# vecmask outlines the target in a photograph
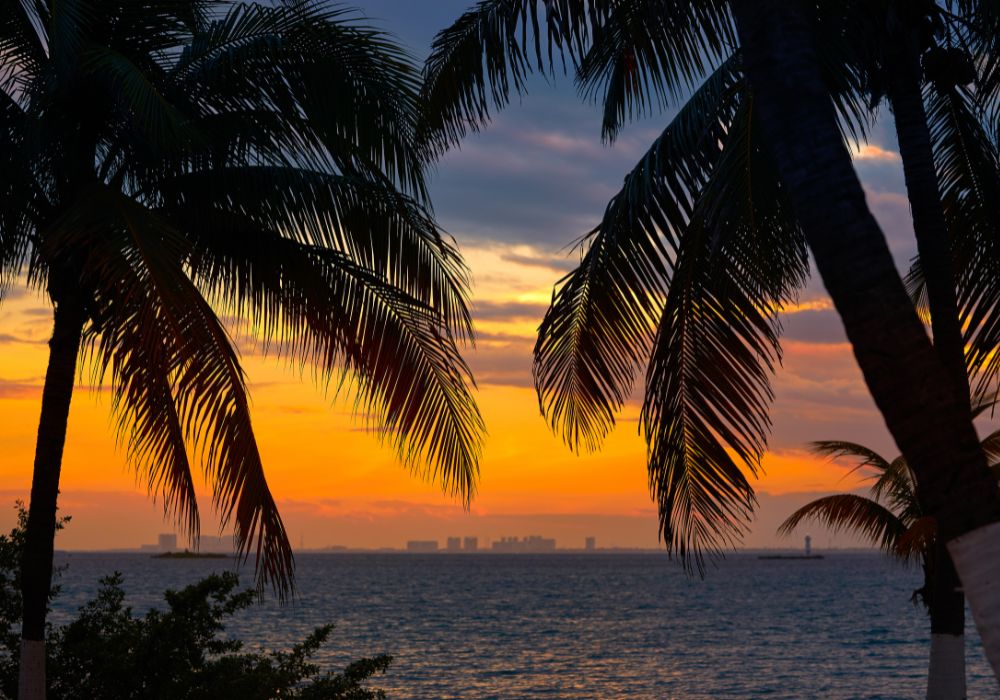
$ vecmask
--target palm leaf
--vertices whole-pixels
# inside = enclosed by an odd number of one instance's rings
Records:
[[[183,257],[189,245],[183,235],[140,205],[107,188],[97,188],[87,194],[78,211],[70,211],[49,234],[50,245],[62,250],[79,250],[81,245],[91,244],[82,277],[106,313],[98,321],[100,339],[92,342],[100,366],[117,369],[117,379],[131,380],[119,358],[136,353],[133,362],[149,361],[160,380],[165,363],[176,412],[162,410],[156,415],[143,413],[168,400],[161,385],[147,388],[141,404],[121,415],[122,424],[131,424],[129,436],[132,457],[153,454],[168,455],[173,462],[150,467],[150,483],[168,487],[186,484],[179,476],[184,467],[172,420],[176,414],[186,441],[195,446],[213,489],[213,499],[224,524],[233,523],[238,550],[246,557],[252,549],[256,550],[258,591],[271,584],[281,597],[291,593],[294,567],[290,543],[265,478],[250,419],[244,376],[231,343],[214,312],[183,272]],[[122,327],[136,315],[149,324],[137,332]],[[184,490],[172,493],[181,507],[193,513]],[[102,230],[104,245],[94,246],[91,231]],[[153,355],[143,355],[144,347],[156,347]],[[131,384],[127,384],[118,391],[127,397]],[[166,470],[167,479],[157,479],[158,470]],[[166,357],[156,365],[160,351]]]
[[[877,472],[884,473],[890,470],[890,462],[871,449],[859,444],[847,441],[816,441],[809,444],[809,449],[816,454],[834,459],[845,457],[854,458],[857,462],[856,469],[871,468]]]
[[[458,144],[469,131],[478,131],[490,120],[491,111],[505,108],[513,93],[524,94],[528,77],[533,71],[552,72],[555,56],[579,58],[589,45],[592,27],[599,25],[610,4],[596,0],[482,0],[435,37],[430,54],[425,63],[423,87],[421,93],[424,115],[418,131],[418,140],[433,154],[437,155]]]
[[[937,526],[936,519],[931,516],[924,516],[914,521],[899,538],[893,548],[893,553],[902,559],[917,562],[924,560],[933,549],[937,534]]]
[[[630,393],[636,372],[647,359],[654,329],[666,294],[670,260],[676,253],[678,232],[682,232],[693,209],[693,195],[703,189],[738,101],[737,77],[732,59],[719,68],[703,85],[658,138],[626,178],[622,190],[610,201],[600,225],[587,236],[580,266],[559,282],[540,328],[534,352],[534,376],[541,409],[553,430],[573,449],[595,450],[614,424],[614,417]]]
[[[721,161],[716,166],[680,243],[678,257],[649,365],[641,425],[649,444],[650,488],[659,506],[661,532],[669,550],[703,572],[705,552],[711,557],[736,543],[749,523],[755,501],[753,491],[741,466],[757,474],[770,426],[768,408],[773,396],[769,380],[780,358],[778,309],[791,300],[808,275],[804,240],[784,201],[773,166],[753,127],[752,98],[745,99],[727,134]]]
[[[301,159],[318,158],[346,173],[373,179],[387,177],[423,200],[426,196],[422,161],[413,145],[418,113],[419,76],[410,57],[385,34],[351,19],[348,11],[320,2],[300,2],[271,7],[254,4],[235,4],[229,11],[194,34],[190,46],[171,69],[170,86],[178,99],[192,100],[207,118],[244,112],[263,114],[265,131],[280,138],[263,151]],[[265,129],[277,116],[278,129]]]
[[[440,481],[446,490],[468,501],[475,491],[483,423],[469,389],[471,377],[441,312],[405,291],[377,267],[330,248],[307,244],[274,234],[253,220],[198,206],[186,212],[174,211],[174,216],[196,246],[192,259],[192,275],[221,308],[243,309],[263,335],[265,351],[272,349],[295,361],[312,363],[324,384],[336,373],[347,371],[337,385],[347,380],[356,390],[358,413],[367,417],[371,429],[395,447],[404,463]]]
[[[602,137],[609,141],[613,141],[624,122],[666,107],[679,99],[722,62],[736,43],[727,3],[717,0],[695,3],[678,0],[636,0],[629,2],[609,3],[611,10],[603,22],[594,29],[593,43],[580,63],[576,79],[582,94],[603,104]]]
[[[889,510],[874,500],[853,494],[839,494],[818,499],[798,509],[781,524],[778,530],[780,534],[789,535],[802,521],[811,520],[831,529],[835,532],[850,531],[868,541],[888,553],[893,553],[907,529],[899,519]]]
[[[452,242],[441,232],[433,218],[416,202],[385,184],[282,166],[227,167],[165,179],[160,185],[164,208],[182,207],[195,225],[198,210],[216,212],[235,210],[261,227],[280,230],[301,243],[339,251],[440,313],[447,328],[461,339],[472,340],[473,332],[468,306],[469,275]],[[211,247],[214,237],[206,235],[200,241]],[[221,245],[231,248],[232,241],[219,237]]]
[[[1000,160],[996,149],[980,123],[969,94],[961,88],[945,87],[932,83],[926,90],[927,110],[943,202],[951,236],[953,253],[957,269],[959,314],[965,331],[967,363],[972,381],[974,399],[990,394],[1000,363],[995,352],[1000,342],[1000,287],[997,283],[1000,266],[1000,219],[994,203],[1000,199]]]
[[[916,480],[905,459],[900,455],[891,462],[885,470],[877,476],[871,487],[872,496],[876,499],[887,504],[905,525],[909,526],[925,514],[917,498]]]

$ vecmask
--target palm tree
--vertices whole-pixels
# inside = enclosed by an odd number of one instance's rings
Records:
[[[573,58],[580,92],[604,104],[603,136],[611,142],[627,119],[667,105],[706,74],[677,115],[626,178],[599,225],[584,238],[582,264],[559,283],[555,300],[540,329],[535,368],[542,412],[572,448],[597,449],[643,366],[647,366],[643,428],[650,446],[650,486],[661,507],[663,536],[671,550],[694,553],[738,537],[753,505],[753,491],[740,466],[756,471],[767,438],[770,371],[780,358],[778,309],[792,298],[807,276],[805,241],[754,118],[753,94],[743,72],[726,2],[677,3],[660,0],[544,3],[549,56],[543,53],[536,4],[530,0],[488,0],[478,4],[438,36],[425,68],[424,96],[429,108],[421,133],[437,152],[458,144],[468,130],[484,128],[491,111],[506,104],[512,91],[523,92],[527,73],[550,69],[553,52]],[[958,19],[930,5],[916,14],[894,2],[820,5],[811,35],[822,53],[825,85],[836,103],[844,136],[861,138],[887,83],[903,150],[919,248],[926,262],[915,271],[913,284],[926,293],[937,348],[967,394],[959,316],[968,317],[968,303],[959,310],[948,246],[948,228],[965,235],[960,217],[976,206],[977,196],[964,196],[970,182],[1000,182],[1000,170],[988,149],[973,169],[954,156],[961,147],[984,145],[983,130],[971,99],[946,100],[949,108],[925,114],[912,66],[922,57],[953,56],[940,45],[956,36],[971,41]],[[946,91],[961,96],[961,72],[940,71],[925,86],[935,100]],[[952,188],[955,214],[946,222],[934,167]],[[906,50],[885,52],[886,38],[903,38]],[[929,23],[942,25],[937,35],[919,32]],[[745,263],[749,255],[769,261],[752,267]]]
[[[47,294],[55,310],[42,402],[22,574],[24,598],[20,698],[43,698],[45,607],[50,586],[57,492],[67,419],[77,369],[84,361],[97,383],[110,381],[118,429],[130,462],[185,531],[196,538],[200,526],[190,459],[199,462],[213,487],[213,503],[233,527],[243,557],[255,550],[258,587],[273,586],[281,597],[293,590],[293,555],[260,461],[237,347],[220,319],[224,313],[249,323],[264,350],[298,364],[314,366],[320,384],[345,389],[368,427],[408,464],[467,502],[475,490],[483,424],[470,392],[471,376],[457,349],[471,338],[466,271],[454,246],[429,214],[421,155],[416,146],[419,73],[390,37],[321,2],[235,3],[204,0],[39,0],[6,3],[0,18],[0,137],[6,165],[0,173],[0,279],[4,290],[22,282]]]
[[[483,0],[437,37],[425,70],[424,98],[429,107],[421,132],[433,152],[456,145],[468,131],[482,128],[514,91],[523,93],[530,71],[551,71],[555,55],[571,59],[582,93],[604,102],[604,138],[612,140],[626,119],[666,106],[693,89],[687,103],[627,178],[597,227],[584,240],[580,267],[561,281],[539,334],[534,368],[542,412],[573,449],[595,449],[611,427],[639,372],[646,364],[646,392],[641,425],[649,446],[650,489],[659,506],[661,534],[670,550],[701,569],[703,552],[717,553],[740,538],[756,503],[745,469],[756,474],[766,444],[771,374],[780,357],[778,312],[805,280],[806,227],[779,170],[752,85],[747,81],[727,2],[559,0]],[[938,357],[955,386],[943,388],[959,421],[970,424],[961,329],[967,327],[968,360],[984,387],[996,381],[997,289],[983,270],[996,269],[996,246],[980,245],[999,231],[984,213],[991,200],[978,198],[1000,179],[994,148],[982,126],[981,109],[996,102],[998,72],[994,57],[996,14],[986,3],[954,2],[957,14],[928,3],[812,3],[807,31],[820,68],[824,101],[834,101],[838,116],[832,149],[844,151],[841,137],[862,138],[873,107],[885,92],[895,112],[922,264],[915,269],[912,286],[926,293]],[[986,58],[980,74],[994,92],[968,93],[958,45]],[[947,237],[957,250],[958,300]],[[993,499],[993,484],[980,493],[985,500]],[[959,159],[957,150],[983,149]],[[922,60],[930,81],[915,71]],[[918,96],[926,89],[928,113]]]
[[[962,398],[927,338],[896,271],[882,232],[867,208],[863,193],[840,139],[805,15],[796,3],[737,1],[732,4],[748,75],[753,84],[764,132],[824,281],[842,319],[871,393],[915,476],[922,506],[936,517],[939,537],[950,551],[995,673],[1000,673],[1000,592],[993,571],[1000,548],[996,536],[1000,526],[1000,497]]]
[[[870,498],[852,493],[831,495],[814,500],[792,513],[778,528],[779,534],[789,535],[804,521],[815,521],[835,531],[846,530],[853,532],[888,554],[904,561],[921,563],[924,575],[923,586],[915,592],[927,607],[931,623],[931,644],[927,698],[962,698],[966,697],[964,626],[965,599],[963,593],[936,571],[941,567],[953,568],[951,560],[938,545],[935,517],[922,509],[913,473],[902,456],[889,460],[863,445],[845,441],[819,441],[810,444],[813,453],[835,459],[846,457],[855,460],[852,472],[863,471],[871,481]],[[993,463],[1000,457],[1000,429],[986,437],[980,444]],[[994,405],[994,401],[979,401],[972,409],[977,418]]]

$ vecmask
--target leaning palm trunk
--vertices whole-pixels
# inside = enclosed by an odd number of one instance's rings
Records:
[[[23,607],[18,695],[19,700],[45,700],[45,625],[49,593],[51,586],[58,486],[69,411],[85,313],[78,301],[67,295],[65,302],[56,301],[53,334],[49,343],[50,353],[43,392],[25,544],[21,568]]]
[[[1000,496],[960,393],[932,347],[898,275],[883,234],[867,206],[863,192],[842,141],[829,95],[821,80],[806,21],[795,4],[776,0],[733,0],[732,7],[762,127],[826,287],[843,322],[866,383],[895,440],[916,475],[919,498],[938,519],[939,535],[951,551],[994,672],[1000,674],[1000,555]]]
[[[935,352],[963,398],[969,396],[969,384],[965,362],[964,343],[960,327],[951,252],[926,113],[920,85],[919,42],[918,27],[908,32],[902,32],[891,55],[888,97],[892,107],[907,191],[926,290]],[[966,697],[964,642],[964,597],[946,546],[939,544],[934,549],[929,596],[932,638],[927,691],[927,700],[961,700]],[[971,419],[971,404],[963,401],[962,406]]]
[[[904,35],[899,41],[902,46],[895,54],[888,83],[888,97],[892,107],[906,186],[930,314],[934,348],[963,398],[969,396],[969,383],[965,360],[964,342],[960,326],[952,252],[935,164],[928,119],[920,85],[919,55],[914,47],[907,49],[909,43]],[[971,406],[966,400],[965,404],[971,419]]]

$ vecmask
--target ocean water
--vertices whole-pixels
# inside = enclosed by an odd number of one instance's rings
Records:
[[[297,556],[298,598],[292,606],[266,602],[238,616],[227,630],[250,643],[275,648],[291,645],[317,625],[332,622],[338,626],[320,661],[340,665],[365,654],[391,653],[395,664],[377,682],[393,699],[578,698],[682,699],[715,698],[923,698],[930,632],[925,611],[909,602],[912,591],[920,585],[920,574],[874,554],[833,553],[821,560],[762,561],[747,553],[728,557],[703,580],[686,576],[677,564],[658,554],[452,555],[372,554],[304,554]],[[130,602],[138,611],[162,603],[161,590],[180,587],[233,564],[224,560],[156,560],[146,555],[59,553],[57,563],[67,565],[52,620],[63,621],[94,594],[98,577],[121,570]],[[968,675],[970,699],[1000,697],[969,618]]]

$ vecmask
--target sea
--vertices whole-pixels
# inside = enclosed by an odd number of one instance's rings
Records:
[[[255,648],[286,649],[320,624],[335,623],[335,632],[317,660],[326,667],[339,668],[361,656],[389,653],[395,662],[374,684],[395,700],[573,698],[686,699],[715,698],[923,698],[930,636],[927,614],[910,600],[921,573],[874,553],[829,553],[820,560],[763,560],[752,554],[732,554],[701,577],[689,575],[663,553],[598,553],[508,554],[303,553],[297,556],[297,596],[290,605],[268,600],[232,618],[225,632]],[[232,560],[155,559],[146,554],[59,552],[56,564],[65,566],[51,620],[64,623],[95,594],[98,579],[114,571],[123,573],[129,603],[137,612],[163,605],[162,590],[176,589],[234,565]],[[1000,694],[969,618],[967,669],[970,698],[998,698]],[[241,577],[251,584],[252,569],[243,569]]]

